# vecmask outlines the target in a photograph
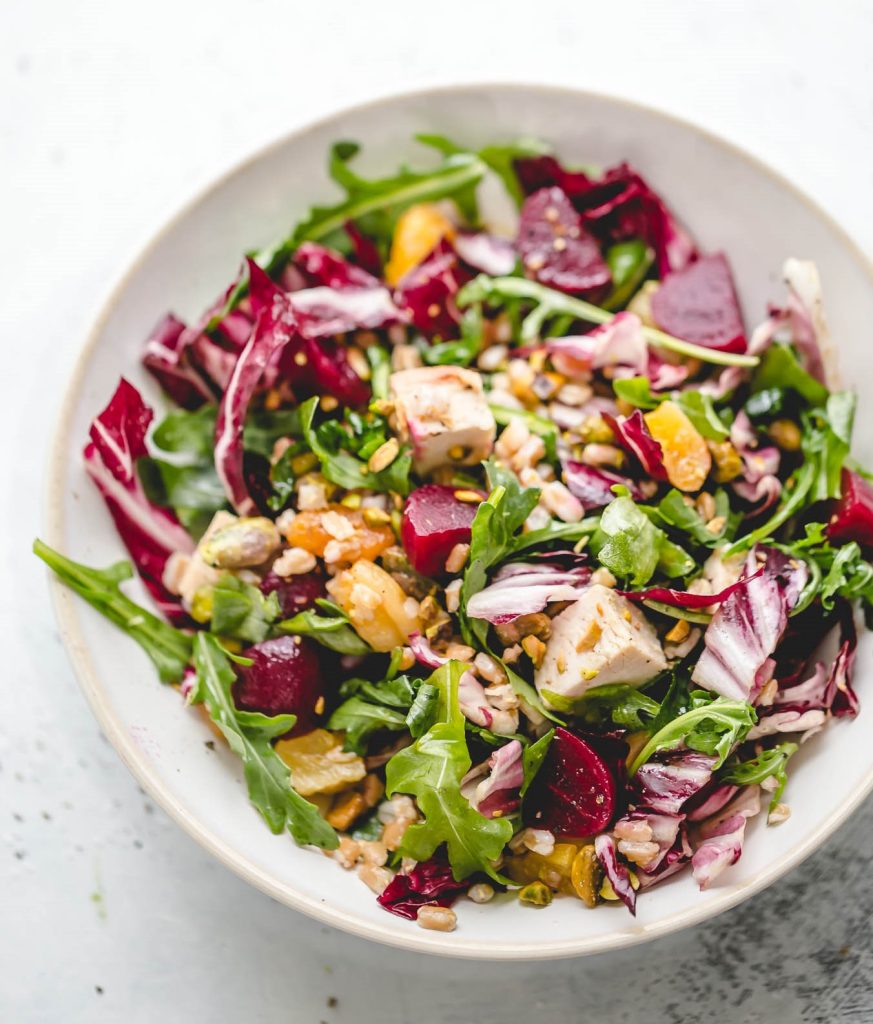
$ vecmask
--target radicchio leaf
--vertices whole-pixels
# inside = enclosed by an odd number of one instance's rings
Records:
[[[491,584],[472,596],[467,602],[466,611],[470,617],[488,621],[495,625],[503,625],[523,615],[540,612],[551,602],[576,600],[588,584],[592,570],[582,566],[566,570],[555,564],[512,563],[500,568]]]
[[[186,357],[185,324],[169,312],[160,320],[147,339],[142,360],[144,366],[155,378],[163,389],[175,403],[192,411],[213,398],[212,392],[200,374],[191,366]]]
[[[586,380],[591,370],[620,366],[626,367],[631,375],[644,373],[648,365],[648,347],[642,332],[642,322],[636,314],[625,311],[617,313],[608,323],[597,326],[586,334],[547,339],[544,346],[557,370],[569,377],[584,376]]]
[[[443,239],[423,262],[408,272],[399,282],[395,291],[395,301],[417,329],[430,339],[437,337],[444,339],[457,337],[461,315],[455,303],[455,297],[460,288],[471,276],[460,266],[457,255],[449,242]]]
[[[613,416],[605,412],[602,417],[607,421],[615,436],[617,442],[625,451],[634,456],[648,476],[656,480],[667,480],[667,474],[663,462],[663,454],[660,444],[653,438],[639,409],[635,409],[630,416]]]
[[[615,844],[611,836],[602,834],[597,836],[594,843],[596,855],[616,895],[625,903],[632,915],[635,915],[636,893],[632,886],[627,868],[618,861]]]
[[[693,751],[674,751],[656,754],[638,769],[633,778],[634,793],[640,805],[664,814],[679,814],[686,801],[702,790],[710,781],[717,757]]]
[[[492,753],[487,761],[472,769],[462,781],[461,792],[469,801],[472,807],[485,817],[490,818],[512,814],[520,805],[520,788],[524,780],[522,757],[523,749],[519,740],[512,740]]]
[[[448,907],[463,893],[467,891],[471,883],[469,879],[461,882],[455,881],[445,853],[441,850],[429,860],[417,863],[410,871],[397,873],[377,899],[379,904],[388,911],[414,921],[420,907],[427,905]]]
[[[454,247],[459,258],[467,265],[490,276],[501,276],[511,274],[515,268],[516,258],[514,247],[509,240],[483,232],[458,232],[454,238]]]
[[[137,475],[136,460],[147,455],[146,435],[154,414],[136,389],[123,377],[108,405],[93,421],[90,428],[90,442],[84,450],[85,468],[104,498],[117,529],[129,552],[145,585],[163,613],[172,621],[181,621],[186,616],[178,599],[169,593],[162,583],[163,572],[170,556],[176,552],[191,553],[195,545],[172,511],[154,505],[148,500]]]
[[[322,286],[336,290],[344,290],[348,288],[375,288],[380,286],[379,280],[362,268],[351,263],[338,253],[315,242],[304,242],[296,251],[293,258],[294,264],[303,274],[310,287]]]
[[[760,812],[760,790],[758,786],[749,786],[743,788],[735,798],[711,818],[699,825],[692,843],[695,849],[692,858],[693,875],[701,890],[707,889],[723,870],[738,861],[742,853],[746,820]]]
[[[641,501],[644,495],[635,482],[614,472],[575,461],[569,460],[563,464],[564,479],[569,490],[581,503],[585,512],[605,507],[616,497],[612,489],[616,484],[627,488],[634,501]]]
[[[633,601],[640,601],[651,600],[674,607],[682,607],[692,609],[699,609],[723,602],[736,591],[748,585],[763,574],[765,568],[761,566],[752,575],[743,577],[736,582],[717,593],[711,594],[694,593],[661,587],[655,587],[640,591],[616,591],[621,595]]]

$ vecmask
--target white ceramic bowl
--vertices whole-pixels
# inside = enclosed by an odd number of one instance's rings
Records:
[[[244,250],[272,241],[312,203],[332,196],[324,161],[330,142],[352,138],[364,143],[364,167],[387,171],[404,159],[427,155],[410,141],[416,132],[441,132],[472,146],[522,136],[544,138],[567,160],[605,165],[627,158],[664,194],[706,249],[724,248],[731,257],[748,322],[760,319],[767,301],[781,298],[780,267],[786,255],[814,258],[822,271],[828,313],[845,375],[867,398],[873,396],[873,348],[866,341],[873,314],[871,269],[845,234],[803,195],[757,160],[690,124],[617,99],[560,89],[511,85],[463,87],[402,95],[341,113],[289,135],[244,163],[193,201],[160,232],[114,289],[86,343],[64,404],[50,465],[46,536],[51,545],[88,564],[103,565],[125,555],[101,499],[86,478],[79,458],[89,423],[124,374],[160,405],[160,395],[139,367],[140,346],[154,322],[168,307],[186,317],[197,315],[231,277]],[[289,836],[272,836],[248,803],[238,763],[228,750],[204,746],[211,735],[198,713],[186,710],[175,690],[160,686],[150,664],[135,644],[72,594],[54,583],[53,596],[60,629],[84,692],[108,737],[143,787],[194,838],[240,876],[290,907],[355,934],[409,949],[469,958],[534,959],[586,954],[628,946],[701,921],[753,896],[806,857],[841,824],[873,786],[873,747],[868,738],[873,705],[868,689],[871,638],[864,635],[857,659],[863,710],[858,720],[829,727],[793,759],[786,797],[793,810],[789,822],[770,829],[759,819],[752,824],[742,859],[703,894],[687,873],[644,895],[636,920],[619,907],[587,911],[574,899],[559,900],[535,912],[508,898],[482,906],[463,901],[455,933],[428,932],[381,909],[361,882],[319,853],[297,848]],[[861,401],[857,434],[859,453],[870,460],[873,404]]]

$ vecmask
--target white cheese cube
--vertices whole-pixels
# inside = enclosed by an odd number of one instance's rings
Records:
[[[476,465],[491,454],[496,432],[495,420],[484,395],[481,376],[475,371],[455,366],[437,366],[402,370],[392,374],[390,396],[394,406],[393,423],[402,440],[411,444],[416,472],[422,475],[447,464]]]

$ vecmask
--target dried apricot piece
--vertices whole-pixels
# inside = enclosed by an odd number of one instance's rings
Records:
[[[645,421],[652,435],[662,448],[664,466],[670,483],[681,491],[699,491],[711,469],[712,458],[704,439],[678,405],[669,400],[663,402],[654,410],[645,414]]]

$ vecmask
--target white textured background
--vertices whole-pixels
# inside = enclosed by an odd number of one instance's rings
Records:
[[[692,119],[744,145],[787,174],[823,204],[873,254],[873,8],[863,0],[773,2],[481,0],[335,2],[3,0],[0,4],[0,264],[2,572],[0,579],[0,1020],[13,1024],[260,1022],[426,1024],[595,1021],[862,1022],[873,1020],[873,884],[868,867],[872,804],[810,861],[755,902],[675,938],[594,960],[523,966],[465,965],[383,950],[319,926],[268,900],[213,862],[144,797],[100,734],[73,680],[53,625],[43,575],[27,550],[38,527],[47,437],[78,347],[106,287],[152,232],[202,184],[266,141],[334,108],[396,90],[454,81],[519,79],[589,87],[649,102]]]

